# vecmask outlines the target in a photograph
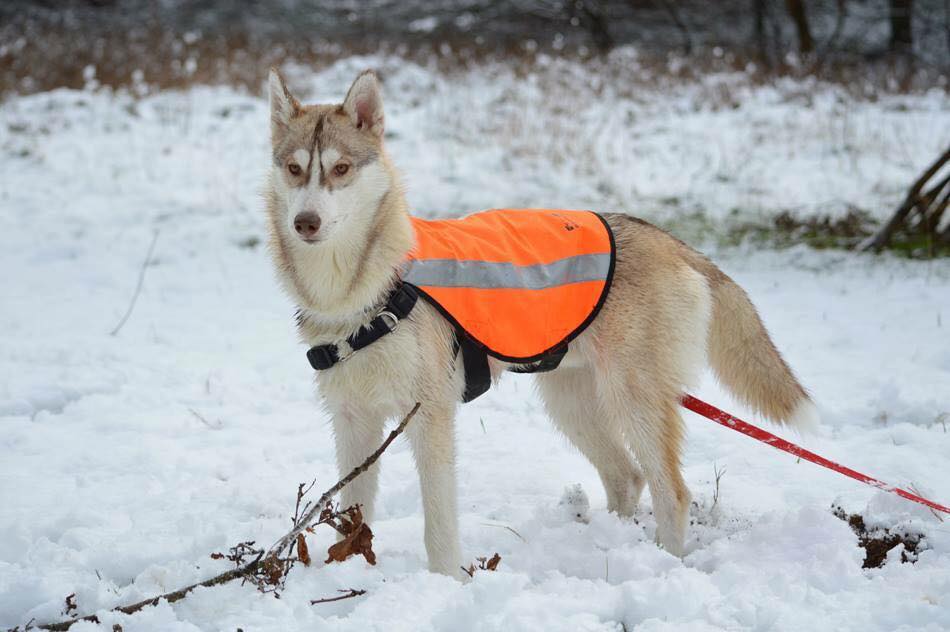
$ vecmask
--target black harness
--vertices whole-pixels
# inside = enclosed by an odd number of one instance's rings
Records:
[[[316,370],[326,370],[347,359],[354,353],[396,330],[400,321],[408,317],[418,301],[419,293],[415,287],[400,281],[390,294],[385,305],[370,322],[345,339],[346,348],[337,343],[313,346],[306,353],[310,365]],[[487,350],[461,328],[455,327],[454,356],[461,351],[465,378],[465,388],[462,399],[463,403],[474,400],[489,389],[491,382]],[[518,373],[546,372],[556,369],[569,349],[566,344],[548,353],[539,361],[533,363],[513,366],[508,370]]]

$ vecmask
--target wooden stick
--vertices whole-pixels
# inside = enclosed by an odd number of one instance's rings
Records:
[[[874,235],[858,246],[859,250],[865,251],[872,250],[879,252],[890,243],[892,236],[903,223],[910,212],[918,203],[921,191],[925,185],[950,159],[950,146],[936,161],[935,160],[914,183],[908,192],[903,202],[885,226]]]
[[[313,600],[309,601],[311,605],[333,602],[347,599],[362,595],[366,593],[366,590],[360,589],[351,589],[347,590],[339,590],[340,593],[346,593],[339,596]]]
[[[388,447],[403,431],[420,407],[420,403],[416,403],[412,409],[389,435],[383,443],[358,466],[324,493],[312,509],[301,518],[293,529],[271,546],[266,555],[262,553],[253,561],[240,567],[220,574],[201,582],[190,585],[171,592],[156,596],[128,605],[115,607],[111,611],[131,614],[151,605],[156,605],[162,600],[172,603],[181,600],[197,587],[209,587],[223,584],[252,574],[267,563],[269,557],[278,558],[280,551],[296,540],[297,535],[305,530],[319,513],[340,490],[374,464]],[[72,625],[81,621],[99,622],[96,615],[87,615],[56,623],[35,625],[38,629],[58,631],[68,630]],[[6,632],[14,632],[15,627]]]
[[[277,557],[280,551],[294,543],[298,534],[302,533],[314,521],[333,496],[337,494],[342,488],[373,465],[381,455],[402,431],[420,408],[418,401],[413,408],[393,431],[389,435],[376,451],[369,455],[363,463],[355,468],[345,477],[324,493],[321,497],[299,521],[298,525],[270,547],[265,557]]]
[[[260,566],[260,558],[239,568],[228,571],[211,578],[174,591],[146,599],[129,605],[116,607],[112,611],[131,614],[140,610],[149,605],[156,605],[162,600],[172,603],[180,600],[197,587],[220,585],[253,573]],[[39,629],[57,631],[66,631],[73,625],[81,621],[99,622],[97,615],[87,615],[62,622],[35,626]]]

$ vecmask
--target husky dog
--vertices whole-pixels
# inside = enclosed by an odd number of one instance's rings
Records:
[[[606,490],[608,510],[631,517],[646,483],[650,486],[659,544],[673,555],[683,556],[690,495],[679,469],[684,430],[678,405],[685,388],[694,383],[707,359],[719,380],[738,398],[773,421],[803,429],[817,422],[816,408],[775,347],[745,292],[705,257],[658,228],[625,214],[604,214],[616,241],[616,263],[610,292],[597,318],[575,339],[557,370],[536,375],[538,391],[554,424],[596,468]],[[309,346],[345,340],[378,313],[395,285],[415,240],[403,188],[383,143],[384,113],[377,75],[367,70],[355,79],[342,104],[301,105],[289,92],[277,70],[269,78],[273,159],[266,194],[271,249],[281,283],[299,308],[299,333]],[[418,470],[425,516],[424,538],[430,570],[460,578],[462,564],[457,519],[454,418],[465,384],[463,362],[456,352],[452,325],[429,303],[421,300],[396,330],[317,376],[319,391],[331,416],[339,469],[346,474],[382,442],[385,421],[402,416],[418,401],[422,406],[406,431]],[[375,465],[342,490],[342,506],[361,504],[366,521],[372,521],[379,469]],[[491,357],[490,370],[495,379],[510,366]]]

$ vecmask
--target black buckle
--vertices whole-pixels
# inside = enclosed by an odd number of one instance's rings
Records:
[[[508,372],[523,374],[532,373],[549,372],[558,368],[568,350],[568,344],[553,350],[539,360],[535,362],[525,364],[513,365],[508,368]]]
[[[409,315],[416,303],[418,298],[418,293],[412,286],[402,283],[397,291],[392,294],[387,302],[386,309],[399,319],[402,319]]]
[[[330,368],[340,361],[336,345],[329,344],[311,347],[306,353],[310,365],[316,370],[324,370]]]
[[[385,335],[394,332],[400,321],[408,316],[416,304],[418,297],[418,293],[413,287],[406,284],[400,283],[399,287],[392,292],[383,310],[378,313],[369,324],[363,326],[346,340],[349,347],[349,352],[341,357],[338,345],[330,344],[311,347],[306,354],[310,365],[316,370],[326,370],[350,357],[352,353],[366,347]]]

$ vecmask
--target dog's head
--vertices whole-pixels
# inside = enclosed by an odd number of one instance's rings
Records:
[[[384,118],[379,83],[374,72],[365,71],[356,78],[342,104],[303,106],[291,95],[279,73],[272,68],[269,78],[273,162],[272,185],[277,204],[276,229],[285,233],[298,244],[316,247],[337,240],[352,229],[370,224],[383,197],[393,184],[383,153]]]

